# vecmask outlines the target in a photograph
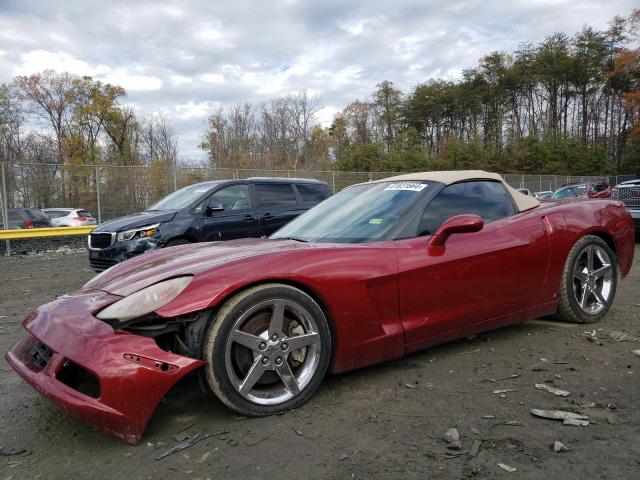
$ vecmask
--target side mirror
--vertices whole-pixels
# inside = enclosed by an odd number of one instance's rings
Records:
[[[448,237],[453,234],[476,232],[482,229],[484,225],[484,221],[480,216],[472,214],[465,214],[451,217],[444,221],[432,236],[429,242],[429,247],[440,247],[444,245]]]
[[[225,210],[225,208],[223,204],[219,202],[213,202],[209,204],[208,204],[205,210],[206,214],[207,215],[211,215],[215,212],[217,212]]]

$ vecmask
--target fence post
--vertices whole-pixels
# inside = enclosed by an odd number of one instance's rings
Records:
[[[7,188],[6,184],[5,171],[5,164],[0,162],[1,177],[2,185],[1,183],[2,190],[2,194],[1,198],[2,202],[2,215],[4,228],[5,230],[9,229],[8,218]],[[5,247],[6,245],[5,255],[8,256],[10,255],[10,240],[5,240]]]
[[[95,178],[96,184],[97,206],[97,210],[98,224],[102,224],[102,219],[101,214],[102,216],[101,207],[100,188],[99,167],[95,165]]]
[[[523,173],[521,176],[521,181],[520,188],[525,188],[524,181],[525,183],[525,177]]]
[[[178,190],[177,189],[177,166],[174,162],[173,169],[173,183],[174,191]]]
[[[334,195],[336,193],[335,184],[335,171],[332,171],[332,189]]]

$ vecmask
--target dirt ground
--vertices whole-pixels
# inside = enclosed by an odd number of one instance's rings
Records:
[[[176,387],[160,405],[139,445],[132,446],[61,414],[16,375],[2,358],[0,365],[0,479],[95,479],[124,477],[128,479],[285,478],[425,478],[442,479],[461,478],[640,479],[640,357],[630,352],[640,348],[640,257],[637,253],[632,274],[620,285],[614,307],[600,325],[580,326],[537,320],[437,347],[381,365],[327,378],[310,401],[297,410],[269,418],[243,419],[233,415],[221,404],[200,393],[193,379],[187,379]],[[24,332],[19,323],[31,309],[81,285],[92,276],[84,251],[61,254],[44,254],[0,259],[0,351],[5,352]],[[564,426],[561,422],[534,417],[531,408],[560,409],[588,414],[590,426]],[[155,459],[192,433],[224,431],[159,461]],[[462,450],[448,450],[442,435],[455,426],[461,435]],[[560,397],[533,387],[542,382],[572,392],[568,397]],[[554,454],[553,441],[561,441],[570,451]],[[512,474],[498,466],[499,462],[517,468]],[[475,444],[480,453],[473,457],[468,453]]]

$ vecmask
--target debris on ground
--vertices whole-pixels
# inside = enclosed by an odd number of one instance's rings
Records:
[[[475,458],[479,453],[482,442],[478,440],[475,440],[469,452],[469,458]]]
[[[518,390],[514,389],[503,389],[499,390],[494,390],[493,393],[498,395],[512,392],[516,392]]]
[[[199,432],[194,434],[187,439],[168,450],[163,453],[156,458],[156,460],[160,460],[185,449],[190,447],[203,440],[210,437],[223,434],[228,433],[227,431],[221,430],[217,432],[209,433]]]
[[[632,350],[631,353],[635,355],[640,357],[640,350]]]
[[[26,449],[18,449],[11,451],[5,451],[2,446],[1,448],[0,446],[0,456],[15,456],[22,455],[26,456],[31,454],[32,452]]]
[[[556,420],[575,419],[584,420],[588,420],[588,416],[572,412],[557,410],[532,409],[531,412],[534,416],[550,419]]]
[[[495,379],[493,378],[486,379],[490,382],[496,383],[497,382],[512,379],[520,377],[523,374],[519,373],[515,373],[505,377]]]
[[[545,384],[542,384],[536,383],[534,388],[541,390],[546,391],[553,394],[557,396],[569,396],[571,392],[564,390]]]
[[[405,383],[404,386],[407,388],[412,389],[416,389],[417,387],[417,385],[409,383]]]
[[[562,442],[558,441],[555,441],[552,448],[555,453],[560,453],[569,451],[569,448],[565,446]]]
[[[482,419],[486,420],[493,419],[497,418],[495,416],[495,415],[484,415],[483,414]]]
[[[503,463],[498,463],[497,466],[506,471],[510,473],[516,472],[517,470],[517,468]]]
[[[512,420],[510,421],[499,423],[495,423],[489,428],[494,428],[498,426],[516,426],[520,427],[524,425],[520,422],[515,420]]]
[[[444,441],[450,444],[457,442],[460,440],[460,436],[458,430],[455,428],[451,428],[447,430],[443,436]]]
[[[619,342],[626,341],[640,342],[640,338],[637,338],[627,334],[623,332],[615,331],[613,331],[608,334],[611,339]]]

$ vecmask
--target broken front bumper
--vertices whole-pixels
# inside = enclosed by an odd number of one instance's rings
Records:
[[[23,323],[30,335],[16,343],[5,357],[18,374],[61,409],[83,421],[132,443],[138,442],[157,405],[171,387],[187,374],[205,363],[199,360],[170,353],[160,349],[153,339],[120,331],[114,331],[112,327],[92,316],[95,312],[121,298],[99,291],[91,291],[63,297],[40,307],[28,316]],[[95,388],[82,389],[68,373],[84,375]]]

